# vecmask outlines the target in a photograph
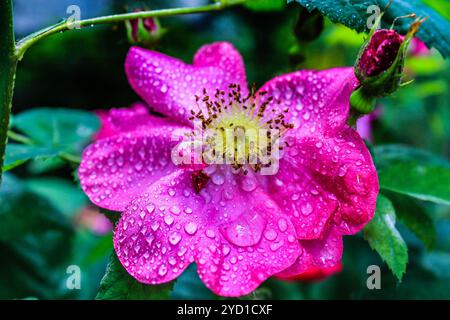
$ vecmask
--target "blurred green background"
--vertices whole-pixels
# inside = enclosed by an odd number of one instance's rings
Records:
[[[109,223],[87,199],[74,181],[74,166],[58,160],[35,160],[6,174],[0,192],[0,299],[94,299],[112,251],[111,231]],[[276,75],[300,69],[324,69],[332,67],[352,65],[365,37],[341,25],[336,25],[318,15],[307,15],[300,5],[292,3],[272,11],[255,11],[244,8],[235,8],[217,13],[167,18],[159,20],[167,32],[155,49],[190,62],[195,51],[203,44],[215,41],[230,41],[238,48],[245,60],[249,81],[259,86]],[[13,109],[14,115],[38,107],[61,107],[88,111],[128,106],[139,99],[129,86],[123,70],[123,62],[129,46],[124,25],[118,24],[85,29],[51,37],[32,48],[19,65]],[[436,298],[450,299],[450,213],[449,207],[428,203],[420,203],[432,220],[436,230],[436,241],[432,250],[427,249],[414,234],[399,223],[398,227],[409,248],[409,262],[404,279],[400,284],[361,235],[345,238],[344,272],[318,283],[286,282],[270,279],[248,298],[300,299],[348,299],[371,298],[402,299]],[[401,89],[392,96],[380,100],[373,120],[371,145],[402,144],[427,150],[448,160],[450,153],[449,63],[434,49],[424,55],[411,55],[407,62],[407,76],[415,79],[414,83]],[[15,1],[15,16],[18,37],[64,18],[67,5],[79,2],[82,17],[126,11],[128,1],[34,1]],[[190,268],[176,283],[170,297],[181,299],[215,298],[199,281],[194,269]],[[367,267],[373,263],[382,267],[382,290],[367,290]],[[82,271],[81,290],[70,290],[66,288],[67,268],[71,265],[79,265]],[[145,1],[152,9],[201,4],[206,1]],[[7,224],[10,212],[14,212],[15,218],[27,221]],[[73,152],[81,153],[81,147]]]

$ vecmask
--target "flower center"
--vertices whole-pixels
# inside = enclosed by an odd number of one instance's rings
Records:
[[[273,97],[267,97],[267,92],[256,93],[254,85],[249,93],[244,96],[239,85],[235,84],[230,84],[227,91],[216,90],[213,96],[208,95],[207,89],[203,89],[203,95],[195,97],[199,112],[191,111],[190,120],[194,121],[194,127],[199,126],[202,134],[202,158],[208,164],[230,164],[238,170],[248,164],[257,173],[264,167],[270,167],[282,148],[282,138],[289,129],[293,128],[292,124],[286,123],[285,115],[290,109],[268,108],[274,101]],[[276,101],[279,106],[282,101]]]

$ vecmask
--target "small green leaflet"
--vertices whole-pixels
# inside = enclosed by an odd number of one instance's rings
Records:
[[[364,230],[364,235],[372,249],[376,250],[380,256],[397,278],[400,282],[406,270],[406,266],[408,262],[408,251],[407,246],[397,229],[395,228],[396,218],[395,211],[391,201],[382,195],[379,195],[377,201],[375,216],[367,225]]]
[[[392,165],[378,171],[379,179],[381,188],[413,197],[421,200],[434,202],[436,203],[450,205],[450,169],[442,166],[420,164],[415,162],[405,162]]]
[[[13,118],[11,125],[12,129],[18,130],[25,135],[30,140],[30,144],[24,144],[14,143],[12,138],[7,146],[5,159],[3,170],[7,171],[21,165],[29,160],[43,160],[54,159],[59,156],[67,155],[71,156],[80,154],[84,147],[88,142],[93,134],[98,130],[100,125],[99,120],[93,113],[84,111],[58,108],[53,109],[47,108],[39,108],[21,113]]]
[[[16,167],[21,165],[27,161],[33,159],[46,159],[58,156],[62,149],[53,147],[25,145],[24,144],[8,143],[6,149],[6,154],[3,167],[3,172],[14,169]]]
[[[436,239],[436,230],[433,219],[430,216],[421,202],[413,198],[398,193],[383,191],[383,194],[389,198],[394,206],[399,223],[400,222],[404,225],[423,242],[427,250],[433,249]]]
[[[171,283],[160,285],[151,285],[143,284],[134,279],[122,266],[115,253],[113,253],[107,267],[105,275],[102,280],[100,286],[96,299],[99,300],[162,300],[169,299],[173,284]]]

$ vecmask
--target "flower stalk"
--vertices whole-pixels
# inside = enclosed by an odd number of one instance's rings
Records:
[[[194,7],[175,8],[135,12],[98,17],[82,20],[77,22],[79,28],[91,27],[102,24],[122,22],[130,20],[152,18],[201,13],[220,11],[228,7],[234,6],[245,2],[249,0],[222,0],[206,5]],[[34,33],[24,38],[17,43],[16,55],[21,59],[27,50],[37,42],[47,37],[55,34],[72,30],[72,21],[64,20],[64,21]]]
[[[0,180],[1,178],[2,169],[7,141],[7,135],[10,117],[14,87],[17,62],[17,58],[15,55],[15,43],[13,21],[12,0],[4,0],[0,2]]]

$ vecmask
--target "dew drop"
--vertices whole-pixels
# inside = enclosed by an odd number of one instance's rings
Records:
[[[167,274],[167,268],[165,264],[163,264],[159,267],[158,272],[158,274],[161,276],[163,276]]]
[[[154,221],[151,225],[152,230],[155,232],[159,229],[160,224],[156,221]]]
[[[152,204],[151,204],[146,207],[146,208],[148,212],[149,214],[150,212],[150,214],[154,212],[155,208],[156,207]]]
[[[256,244],[261,240],[262,234],[265,228],[266,222],[264,218],[257,213],[253,212],[245,212],[234,221],[230,223],[221,226],[221,231],[225,238],[232,243],[238,246],[243,247],[252,246]]]
[[[225,178],[221,173],[217,173],[213,175],[212,176],[212,182],[217,185],[220,185],[224,184],[225,180]]]
[[[256,180],[253,178],[247,177],[242,180],[241,187],[244,191],[249,192],[251,192],[256,189],[257,183],[256,185]]]
[[[155,236],[151,233],[149,233],[146,237],[145,239],[148,245],[151,246],[155,239]]]
[[[169,237],[169,241],[172,245],[176,245],[181,241],[182,237],[178,232],[173,232]]]
[[[306,203],[301,206],[301,211],[303,215],[308,215],[312,213],[313,209],[314,208],[310,205],[312,204]]]
[[[181,212],[180,208],[178,206],[174,206],[170,209],[171,213],[172,213],[176,215],[179,215]]]
[[[264,233],[264,237],[268,240],[271,241],[275,240],[277,236],[277,232],[272,229],[269,230],[268,230]]]
[[[278,220],[278,226],[281,232],[285,232],[286,231],[288,227],[287,225],[287,221],[284,219],[282,218]]]
[[[210,238],[214,238],[215,237],[215,233],[212,229],[208,229],[206,232],[206,236]]]
[[[164,218],[165,223],[169,226],[173,224],[174,220],[174,217],[171,215],[166,215]]]
[[[194,222],[188,222],[185,226],[185,230],[187,234],[192,235],[193,235],[197,232],[197,228],[198,228],[196,223]]]
[[[278,241],[280,242],[275,242],[270,245],[270,249],[273,251],[276,251],[283,246],[284,242],[282,241]]]

